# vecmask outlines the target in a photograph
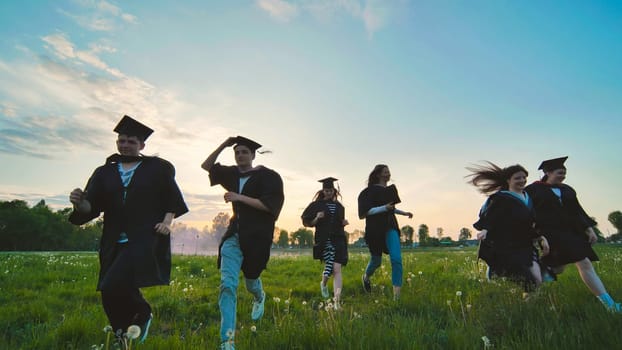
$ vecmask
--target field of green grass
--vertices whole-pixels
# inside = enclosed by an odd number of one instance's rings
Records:
[[[477,262],[474,248],[460,249],[421,250],[417,249],[403,251],[405,273],[401,299],[393,302],[389,257],[383,257],[383,265],[372,278],[374,292],[366,295],[361,288],[360,277],[368,259],[367,251],[351,251],[349,264],[344,268],[343,308],[336,311],[330,307],[330,302],[321,298],[319,284],[322,265],[308,255],[292,256],[273,256],[262,278],[268,298],[263,319],[254,323],[250,318],[252,299],[241,282],[239,290],[236,349],[595,349],[622,349],[622,314],[609,314],[582,283],[575,268],[570,266],[556,282],[547,284],[535,293],[525,296],[521,286],[502,280],[489,282],[484,279],[484,264]],[[101,306],[99,293],[95,291],[98,265],[96,253],[0,253],[0,349],[91,349],[105,347],[107,321]],[[171,286],[142,289],[154,309],[155,319],[145,344],[132,344],[132,349],[217,349],[219,342],[218,330],[220,317],[217,303],[219,276],[214,257],[190,256],[174,256]],[[622,247],[598,245],[596,249],[602,260],[594,265],[614,299],[622,299]]]

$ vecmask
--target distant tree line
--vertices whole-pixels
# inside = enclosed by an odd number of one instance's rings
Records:
[[[68,218],[73,209],[67,208],[54,211],[42,200],[32,207],[22,200],[0,201],[0,251],[44,251],[67,250],[98,250],[103,222],[101,218],[83,226],[76,226],[69,223]],[[443,228],[436,228],[436,237],[431,237],[429,227],[424,224],[420,224],[415,237],[415,229],[408,224],[400,229],[403,246],[450,246],[464,244],[473,238],[471,230],[463,227],[459,232],[458,241],[453,241],[451,237],[445,236]],[[187,235],[188,245],[196,246],[193,240],[198,238],[209,239],[207,243],[216,244],[228,226],[229,214],[219,212],[213,220],[211,228],[206,226],[203,230],[192,229],[176,222],[173,229],[173,237],[182,243]],[[314,230],[302,227],[291,233],[277,227],[274,236],[274,245],[280,247],[311,248],[314,243]],[[617,232],[605,238],[600,230],[594,229],[601,242],[622,242],[622,211],[614,211],[608,215],[608,221],[613,225]],[[364,233],[361,229],[346,233],[349,243],[356,246],[365,246]]]
[[[102,226],[101,218],[87,225],[75,226],[67,221],[72,209],[68,208],[55,211],[51,210],[43,200],[30,208],[25,201],[19,200],[0,201],[0,251],[45,251],[68,250],[78,250],[85,251],[98,249]]]

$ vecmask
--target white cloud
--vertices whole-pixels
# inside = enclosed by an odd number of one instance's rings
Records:
[[[298,14],[298,8],[294,5],[283,0],[257,0],[257,5],[262,9],[270,14],[274,18],[278,20],[287,22],[293,18]]]
[[[62,59],[69,59],[74,58],[93,67],[107,72],[116,77],[123,77],[122,73],[116,69],[111,68],[95,54],[103,51],[114,52],[115,49],[107,46],[97,45],[91,45],[91,50],[88,51],[76,50],[73,43],[70,42],[65,35],[61,33],[56,33],[58,34],[49,35],[42,38],[43,41],[50,45],[53,53],[58,57]]]
[[[336,16],[343,14],[350,16],[363,22],[365,29],[369,37],[382,28],[398,13],[402,10],[409,0],[308,0],[304,1],[298,6],[284,0],[257,0],[257,4],[274,18],[278,20],[286,22],[292,19],[301,12],[306,12],[310,14],[318,20],[327,21]]]
[[[84,10],[84,13],[72,13],[62,9],[57,10],[62,14],[74,20],[79,25],[84,28],[94,31],[113,31],[117,29],[121,23],[136,24],[137,20],[136,16],[124,12],[117,6],[107,1],[77,0],[76,3],[80,5]]]

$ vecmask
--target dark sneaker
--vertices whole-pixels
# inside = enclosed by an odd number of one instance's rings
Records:
[[[371,283],[369,279],[370,278],[367,278],[366,274],[363,274],[362,277],[362,282],[364,290],[368,293],[371,293]]]

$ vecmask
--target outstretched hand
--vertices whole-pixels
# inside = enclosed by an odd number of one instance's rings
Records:
[[[69,196],[69,198],[70,202],[74,205],[78,205],[82,203],[86,196],[86,192],[84,192],[79,188],[75,188],[77,189],[72,190]]]
[[[543,236],[542,235],[540,242],[540,246],[542,250],[542,256],[544,256],[548,255],[550,251],[550,247],[547,239]]]
[[[592,244],[596,243],[598,239],[597,235],[591,227],[590,226],[587,230],[586,228],[586,235],[587,233],[589,243]]]
[[[69,196],[69,201],[73,204],[74,210],[79,212],[86,213],[90,211],[91,207],[89,202],[86,198],[87,192],[83,191],[79,188],[75,188],[77,189],[72,190]]]
[[[227,147],[232,146],[236,143],[237,139],[236,137],[228,137],[223,143],[224,146]]]
[[[171,232],[170,225],[162,222],[161,223],[157,223],[154,228],[155,228],[156,232],[165,235],[169,235]]]
[[[487,235],[487,230],[483,230],[479,232],[478,232],[476,236],[477,240],[485,240]]]

